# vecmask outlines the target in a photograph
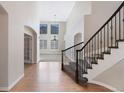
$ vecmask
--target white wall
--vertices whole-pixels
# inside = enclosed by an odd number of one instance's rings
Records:
[[[119,6],[120,5],[122,1],[92,1],[91,5],[92,5],[91,15],[86,15],[84,18],[84,42],[86,43],[93,34],[97,31],[98,31],[98,30],[109,18],[115,11]]]
[[[64,40],[65,38],[65,48],[69,47],[73,45],[74,45],[74,35],[76,35],[78,33],[82,33],[82,42],[84,39],[84,35],[83,37],[84,29],[84,16],[85,14],[89,14],[91,9],[90,4],[90,2],[80,1],[81,2],[77,1],[74,6],[69,16],[68,15],[67,24],[67,30],[65,36]]]
[[[31,2],[0,2],[0,3],[6,10],[8,14],[8,30],[5,35],[7,36],[5,40],[8,39],[8,41],[9,42],[5,41],[6,45],[4,46],[5,49],[7,46],[6,46],[8,44],[8,52],[5,56],[2,55],[6,62],[5,62],[7,66],[4,69],[5,74],[7,74],[7,70],[8,72],[8,76],[4,77],[3,76],[3,81],[1,81],[5,84],[0,83],[0,89],[7,90],[9,88],[13,87],[13,85],[17,83],[17,82],[24,74],[24,25],[28,25],[35,29],[37,32],[38,27],[38,23],[39,23],[37,19],[38,19],[37,12],[37,7],[35,3]],[[0,73],[0,76],[4,74],[2,73]],[[6,77],[7,78],[8,81],[6,81]]]
[[[8,85],[8,17],[7,13],[2,13],[1,10],[2,7],[0,5],[0,80],[1,84],[0,82],[0,87],[6,87],[4,86]],[[3,8],[2,10],[4,11]]]

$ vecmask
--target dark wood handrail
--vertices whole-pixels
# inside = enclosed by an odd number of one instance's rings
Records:
[[[108,25],[108,23],[119,11],[124,5],[124,1],[123,1],[119,8],[114,12],[112,16],[108,19],[102,27],[91,37],[83,47],[79,50],[77,51],[82,51],[85,47],[97,34],[104,28],[107,23]]]
[[[77,44],[70,47],[63,50],[62,49],[63,52],[68,50],[81,44],[85,42],[81,42]]]

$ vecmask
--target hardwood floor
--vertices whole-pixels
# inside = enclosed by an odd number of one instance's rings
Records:
[[[23,79],[13,88],[12,87],[11,92],[41,92],[39,91],[44,92],[42,91],[49,92],[71,92],[75,91],[73,92],[86,91],[84,92],[89,91],[95,92],[98,91],[100,92],[105,91],[109,91],[111,90],[107,89],[104,87],[98,85],[92,84],[88,84],[88,86],[87,87],[83,87],[77,84],[67,75],[62,71],[61,70],[60,63],[58,62],[41,62],[37,64],[25,64],[25,75]]]

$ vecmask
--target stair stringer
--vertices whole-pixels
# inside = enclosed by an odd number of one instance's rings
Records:
[[[112,48],[111,50],[111,54],[110,55],[106,54],[104,54],[104,59],[103,60],[99,59],[98,62],[98,64],[93,64],[92,67],[93,65],[93,69],[92,70],[88,69],[88,74],[85,74],[83,75],[89,79],[89,81],[91,81],[100,74],[111,67],[124,58],[124,42],[119,42],[118,44],[119,48],[115,49]]]

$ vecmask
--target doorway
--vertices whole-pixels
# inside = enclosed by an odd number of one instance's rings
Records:
[[[26,26],[24,26],[24,31],[25,29],[24,34],[24,63],[37,63],[37,33],[35,32],[36,31],[31,28],[32,27]]]
[[[27,63],[32,63],[32,36],[28,35],[29,34],[24,34],[24,62]]]
[[[78,44],[78,43],[82,42],[82,33],[77,33],[74,37],[74,45]],[[76,61],[76,50],[78,50],[82,48],[83,44],[82,44],[80,45],[79,45],[75,47],[74,48],[74,57]]]

